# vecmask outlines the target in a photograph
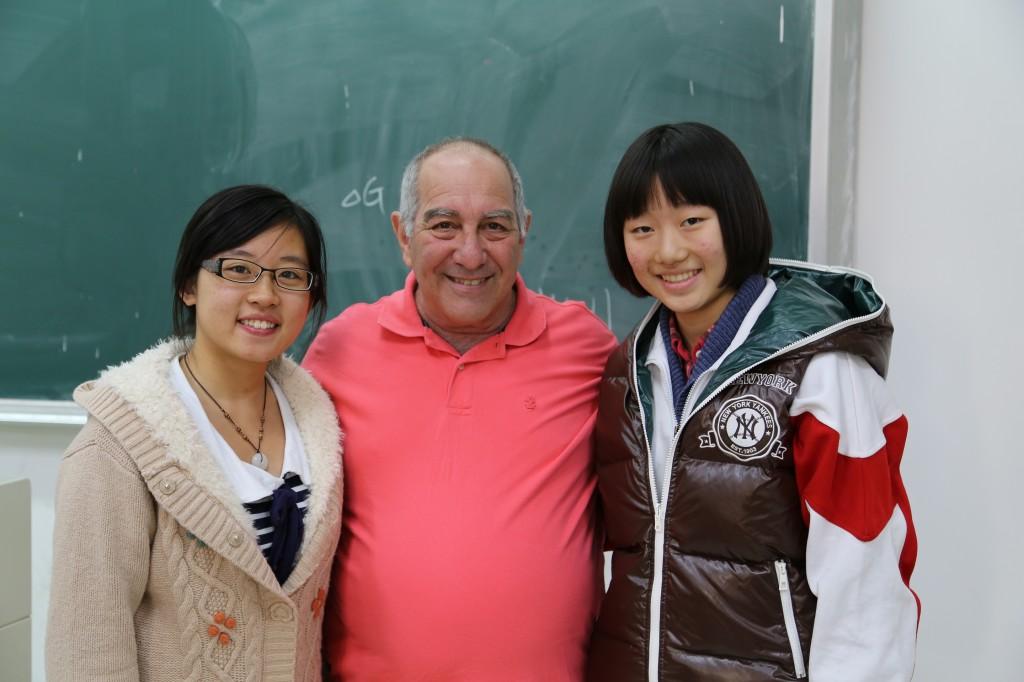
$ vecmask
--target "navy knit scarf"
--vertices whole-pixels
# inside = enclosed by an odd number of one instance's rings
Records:
[[[669,329],[669,316],[673,314],[666,306],[661,306],[659,313],[659,328],[667,352],[675,409],[676,423],[680,420],[687,395],[695,380],[718,360],[732,342],[739,328],[750,309],[765,288],[767,280],[764,276],[755,274],[747,278],[742,284],[719,318],[708,336],[688,378],[686,377],[681,360],[672,348]]]

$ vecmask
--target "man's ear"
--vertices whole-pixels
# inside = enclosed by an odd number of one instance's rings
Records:
[[[391,224],[396,238],[399,244],[402,254],[403,260],[407,267],[412,268],[412,262],[410,254],[410,238],[406,233],[402,222],[400,213],[394,210],[390,215]]]
[[[521,239],[522,242],[525,242],[529,230],[532,223],[532,212],[527,211],[525,219],[525,223],[523,227]]]

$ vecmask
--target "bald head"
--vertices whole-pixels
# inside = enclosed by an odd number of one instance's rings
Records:
[[[424,161],[440,152],[454,152],[462,150],[469,152],[480,152],[492,155],[501,161],[507,171],[512,189],[516,225],[521,236],[525,236],[528,225],[528,215],[521,177],[511,160],[502,152],[486,141],[468,137],[455,137],[446,139],[425,148],[411,160],[404,170],[401,186],[399,212],[406,235],[412,234],[420,208],[419,181]]]

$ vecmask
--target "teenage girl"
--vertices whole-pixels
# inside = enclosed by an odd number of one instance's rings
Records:
[[[916,557],[916,538],[899,467],[908,425],[884,383],[892,329],[888,307],[866,275],[850,270],[768,259],[773,237],[765,203],[751,170],[736,146],[719,131],[696,122],[652,127],[629,146],[612,179],[604,216],[604,246],[612,275],[631,294],[655,297],[656,303],[610,359],[601,388],[596,439],[597,473],[608,549],[613,551],[611,583],[592,639],[587,678],[618,682],[672,680],[907,680],[912,675],[919,603],[908,585]]]
[[[323,238],[316,218],[278,191],[263,186],[238,186],[216,193],[198,208],[181,238],[173,279],[173,316],[176,335],[77,388],[73,397],[88,413],[88,422],[65,453],[59,474],[46,654],[48,680],[319,680],[321,623],[330,567],[340,528],[341,481],[340,434],[333,405],[313,379],[282,354],[300,334],[311,311],[321,320],[326,303]]]

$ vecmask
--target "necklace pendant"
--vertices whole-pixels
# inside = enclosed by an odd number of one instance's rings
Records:
[[[250,459],[250,463],[260,469],[266,471],[268,467],[268,461],[266,456],[262,452],[256,451]]]

